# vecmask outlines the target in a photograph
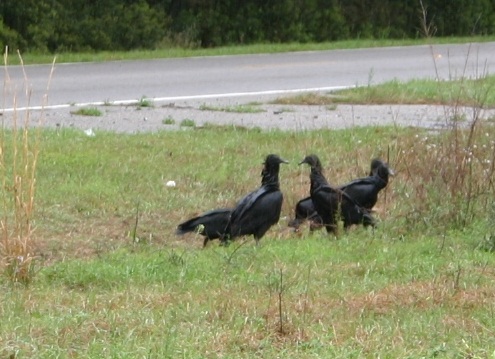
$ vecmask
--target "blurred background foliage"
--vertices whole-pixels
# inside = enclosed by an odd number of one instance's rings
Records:
[[[84,2],[77,0],[0,0],[0,43],[12,51],[53,53],[58,52],[103,51],[119,51],[175,47],[202,48],[258,43],[323,42],[352,39],[414,39],[426,36],[447,37],[454,36],[493,35],[495,31],[495,1],[491,0],[324,0],[246,0],[242,2],[231,0],[89,0]]]

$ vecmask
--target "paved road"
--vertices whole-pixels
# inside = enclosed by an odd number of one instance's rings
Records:
[[[51,106],[88,103],[109,102],[123,103],[146,97],[164,101],[212,97],[237,96],[241,94],[254,94],[317,89],[328,89],[359,85],[374,84],[393,79],[407,80],[413,78],[436,78],[447,79],[453,76],[477,76],[494,67],[495,55],[495,42],[488,43],[380,48],[286,53],[279,54],[206,57],[94,63],[56,64],[49,85],[48,97],[44,100],[52,65],[34,65],[25,67],[31,106],[47,105]],[[20,67],[11,65],[7,70],[9,78],[9,94],[2,96],[4,109],[12,105],[12,94],[17,93],[18,108],[26,105],[24,76]],[[6,72],[2,71],[1,80],[5,81]]]

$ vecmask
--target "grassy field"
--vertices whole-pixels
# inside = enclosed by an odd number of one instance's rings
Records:
[[[48,358],[59,357],[157,358],[170,357],[295,357],[492,357],[493,349],[495,259],[492,252],[495,235],[493,224],[493,166],[495,130],[480,124],[472,136],[456,127],[442,134],[416,129],[378,128],[290,133],[214,127],[198,130],[132,135],[97,133],[94,138],[77,131],[42,131],[38,134],[40,154],[37,170],[33,241],[36,273],[28,285],[16,284],[2,276],[1,289],[0,353],[4,356]],[[398,173],[379,200],[376,216],[381,221],[375,233],[358,227],[335,238],[322,231],[311,234],[306,227],[298,234],[285,227],[297,200],[309,193],[308,170],[296,165],[310,151],[321,155],[329,181],[339,184],[366,173],[371,157],[378,156],[388,159]],[[202,240],[194,235],[178,238],[173,233],[178,222],[205,210],[234,204],[236,200],[259,185],[261,164],[266,153],[278,153],[291,162],[281,169],[281,187],[285,195],[282,219],[256,247],[252,238],[222,248],[215,242],[201,250]],[[177,187],[166,187],[168,180],[176,181]],[[457,138],[459,149],[452,148]]]
[[[447,127],[442,132],[415,128],[378,127],[292,132],[212,126],[134,135],[97,132],[94,137],[77,130],[3,130],[0,137],[0,178],[2,182],[2,211],[0,217],[0,263],[3,269],[0,281],[0,358],[282,358],[493,358],[495,354],[495,285],[495,222],[495,131],[492,120],[480,121],[473,110],[473,118],[455,117],[455,111],[445,111],[453,116],[440,119]],[[309,152],[319,154],[329,181],[336,185],[367,174],[372,157],[383,157],[397,173],[381,194],[374,213],[379,222],[375,231],[357,227],[332,237],[323,231],[310,232],[306,225],[296,234],[287,225],[297,201],[309,193],[309,168],[296,165]],[[203,249],[202,238],[194,234],[178,238],[174,233],[178,223],[206,210],[233,205],[244,195],[259,186],[262,161],[268,153],[276,153],[290,161],[279,173],[284,199],[281,219],[256,246],[251,238],[241,239],[224,248],[216,240]],[[435,102],[454,107],[469,104],[474,110],[493,106],[493,76],[480,81],[391,83],[323,97],[314,96],[286,99],[287,103],[379,103],[382,97],[398,103],[421,103],[436,93]],[[176,187],[167,187],[167,181],[175,181]]]

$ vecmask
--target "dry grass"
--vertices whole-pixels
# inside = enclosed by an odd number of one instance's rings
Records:
[[[15,86],[11,84],[8,72],[8,53],[7,48],[4,55],[5,75],[5,81],[3,89],[3,99],[12,98],[14,112],[3,115],[0,143],[0,172],[3,215],[0,221],[0,257],[1,269],[12,281],[27,284],[32,280],[34,268],[33,263],[34,258],[33,229],[32,221],[35,203],[36,181],[36,171],[39,152],[39,133],[35,130],[30,130],[30,110],[17,111],[18,95],[15,91]],[[24,84],[26,101],[29,102],[31,96],[27,79],[24,71]],[[10,142],[5,135],[5,121],[11,121]],[[21,65],[24,70],[22,58],[18,53]]]
[[[442,133],[431,132],[406,138],[392,150],[396,156],[393,161],[400,172],[403,183],[403,194],[408,198],[414,198],[410,207],[404,215],[409,222],[447,223],[447,227],[455,226],[462,227],[473,221],[481,213],[487,214],[493,211],[492,204],[490,197],[494,190],[494,180],[495,142],[493,138],[493,126],[474,117],[470,120],[459,122],[454,118],[449,124],[449,128]]]

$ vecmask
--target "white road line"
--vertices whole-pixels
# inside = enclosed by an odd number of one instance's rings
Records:
[[[221,94],[192,95],[184,96],[163,97],[153,98],[147,98],[145,99],[154,102],[183,101],[186,100],[196,100],[218,98],[245,97],[246,96],[258,96],[273,95],[286,94],[310,92],[331,92],[350,88],[355,86],[334,86],[330,87],[323,87],[302,89],[282,90],[275,90],[251,92],[225,93]],[[73,107],[101,106],[106,105],[127,105],[139,103],[140,99],[133,99],[131,100],[119,100],[107,102],[100,101],[98,102],[93,102],[69,104],[64,104],[41,106],[34,106],[14,108],[7,108],[3,109],[3,112],[7,112],[33,110],[38,110],[59,109]]]

